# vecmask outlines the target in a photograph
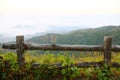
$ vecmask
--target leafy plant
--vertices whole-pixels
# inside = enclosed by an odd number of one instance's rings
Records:
[[[94,57],[89,57],[89,55],[84,54],[84,57],[83,54],[81,59],[81,55],[80,55],[76,57],[73,55],[69,55],[68,52],[65,52],[65,54],[50,54],[49,52],[45,52],[47,53],[40,55],[36,54],[32,54],[26,53],[25,56],[26,61],[25,65],[21,70],[19,67],[17,63],[17,58],[16,54],[12,53],[1,54],[0,57],[0,80],[34,80],[119,80],[120,78],[120,69],[118,68],[108,68],[110,67],[105,64],[103,67],[99,67],[93,68],[95,67],[85,68],[79,68],[73,65],[74,64],[76,64],[81,60],[85,61],[86,59],[92,61],[93,61],[95,56],[95,59],[97,56],[98,61],[100,60],[101,56],[102,55],[98,54],[98,57],[96,53]],[[34,63],[37,62],[41,63],[41,65],[37,67],[38,68],[33,67],[33,63]],[[58,66],[61,66],[59,67],[52,65],[54,63],[58,63],[62,64]],[[117,57],[120,56],[120,55],[117,55]],[[113,59],[114,61],[114,56]]]

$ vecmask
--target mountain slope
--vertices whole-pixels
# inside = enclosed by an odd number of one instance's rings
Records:
[[[105,36],[112,36],[113,40],[113,44],[120,44],[120,35],[119,37],[120,33],[120,26],[103,26],[105,27],[96,28],[82,29],[78,30],[63,34],[48,34],[41,36],[34,37],[26,41],[29,42],[44,44],[56,43],[59,44],[85,44],[90,45],[103,44],[104,35]]]

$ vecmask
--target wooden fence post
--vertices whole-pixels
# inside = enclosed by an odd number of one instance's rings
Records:
[[[16,48],[18,61],[19,67],[22,68],[23,67],[25,62],[24,53],[24,36],[16,36]]]
[[[111,53],[112,49],[111,51],[112,47],[112,37],[110,36],[105,36],[104,39],[104,63],[108,65],[110,65],[111,61]]]

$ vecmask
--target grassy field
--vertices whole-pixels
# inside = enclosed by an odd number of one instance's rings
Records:
[[[1,63],[0,68],[1,66],[0,72],[1,70],[0,79],[2,80],[6,79],[13,80],[19,80],[18,78],[21,76],[22,76],[22,78],[21,80],[94,80],[120,80],[120,68],[111,68],[109,69],[107,65],[105,65],[102,67],[92,68],[94,67],[84,68],[78,68],[75,66],[71,67],[68,65],[73,64],[75,64],[79,62],[96,62],[103,61],[103,53],[101,52],[77,52],[77,54],[74,52],[71,53],[71,52],[64,51],[62,54],[55,54],[48,51],[45,51],[44,54],[40,54],[32,53],[28,51],[26,51],[24,55],[25,57],[26,64],[24,68],[22,69],[19,68],[17,62],[17,58],[16,54],[12,52],[4,53],[5,54],[0,53],[1,59],[0,57]],[[112,62],[119,62],[120,64],[120,53],[112,53]],[[54,66],[48,65],[55,63],[62,63],[63,66],[67,66],[66,65],[68,66],[64,68],[58,68]],[[45,65],[41,65],[39,68],[35,69],[31,68],[32,63],[40,63]],[[9,63],[7,63],[8,66],[8,64],[11,66],[6,67],[5,64],[6,66],[6,61],[9,61]]]

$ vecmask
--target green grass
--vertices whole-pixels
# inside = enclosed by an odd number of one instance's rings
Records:
[[[19,76],[22,76],[23,79],[20,80],[120,80],[120,68],[112,68],[108,69],[108,66],[104,65],[104,66],[100,68],[100,67],[95,68],[91,67],[87,68],[78,68],[75,66],[71,67],[68,65],[73,64],[75,64],[79,62],[96,62],[103,61],[103,53],[101,52],[96,52],[92,53],[90,52],[86,52],[86,54],[82,53],[82,52],[77,54],[73,52],[74,53],[68,54],[70,53],[66,51],[61,54],[55,54],[48,52],[50,51],[45,51],[45,53],[44,54],[40,54],[32,53],[32,54],[28,51],[26,51],[24,55],[25,57],[26,64],[23,69],[21,69],[18,67],[17,60],[17,56],[16,54],[11,52],[2,54],[1,52],[0,55],[0,56],[4,58],[0,60],[0,79],[18,80]],[[120,64],[120,53],[112,53],[112,62],[119,62]],[[66,65],[68,66],[62,69],[58,68],[54,66],[50,66],[49,64],[53,64],[54,63],[62,63],[63,66]],[[31,68],[31,63],[35,63],[33,62],[44,64],[37,68],[38,69]],[[6,65],[6,61],[10,61],[9,65],[8,62]],[[5,66],[8,65],[8,67]]]
[[[79,53],[78,53],[76,57],[76,54],[72,53],[73,54],[69,54],[69,52],[63,52],[63,54],[52,54],[48,52],[50,51],[48,51],[43,54],[31,54],[28,52],[25,53],[25,58],[27,62],[32,61],[34,61],[38,63],[57,63],[61,62],[67,58],[69,58],[70,61],[74,63],[83,62],[91,62],[95,61],[93,62],[97,61],[96,62],[104,60],[103,59],[103,54],[99,54],[96,52],[91,55],[91,53],[87,53],[89,54],[85,53],[87,54]]]

